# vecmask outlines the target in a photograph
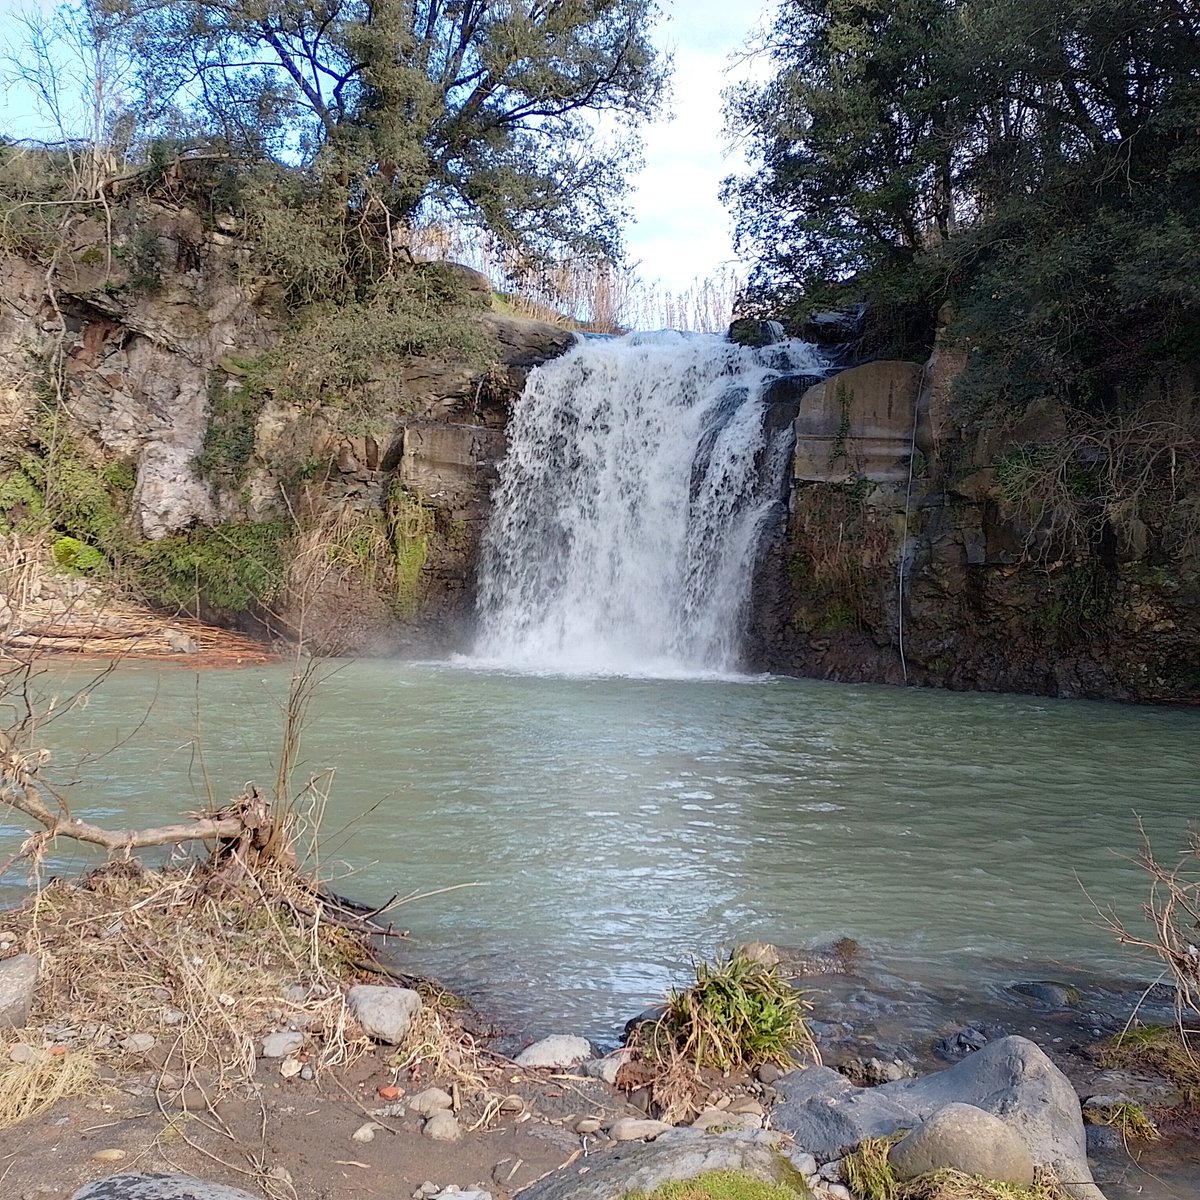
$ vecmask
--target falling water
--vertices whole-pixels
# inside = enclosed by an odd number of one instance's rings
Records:
[[[824,368],[815,347],[791,341],[753,350],[714,336],[662,332],[586,341],[533,373],[508,423],[509,444],[483,549],[476,658],[517,668],[566,672],[671,675],[731,672],[739,667],[741,636],[757,547],[768,516],[779,503],[792,437],[768,421],[767,387],[783,374],[820,374]]]

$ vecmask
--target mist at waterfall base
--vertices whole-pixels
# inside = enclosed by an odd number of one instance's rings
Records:
[[[766,389],[784,374],[822,374],[825,366],[816,347],[791,340],[760,348],[738,346],[718,336],[665,331],[587,340],[533,373],[507,424],[509,444],[483,545],[478,596],[479,631],[470,662],[475,666],[581,675],[611,674],[667,678],[732,675],[741,667],[740,643],[763,523],[779,511],[792,442],[787,433],[771,429]]]

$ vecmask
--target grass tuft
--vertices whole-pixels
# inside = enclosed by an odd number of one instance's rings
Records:
[[[1198,1035],[1193,1031],[1183,1031],[1177,1027],[1148,1025],[1118,1034],[1098,1047],[1097,1059],[1101,1065],[1110,1068],[1155,1072],[1170,1080],[1189,1100],[1200,1098],[1200,1054],[1188,1043]]]
[[[863,1200],[898,1200],[901,1186],[897,1179],[888,1157],[891,1147],[905,1136],[907,1131],[900,1131],[887,1137],[865,1139],[854,1151],[847,1155],[843,1163],[844,1175],[852,1193]]]
[[[1144,1108],[1136,1103],[1125,1101],[1110,1106],[1085,1110],[1085,1117],[1092,1123],[1110,1126],[1116,1129],[1126,1144],[1137,1142],[1153,1142],[1161,1139],[1161,1135],[1157,1127]]]
[[[92,1089],[96,1075],[96,1064],[86,1054],[75,1052],[57,1056],[45,1051],[29,1062],[7,1064],[0,1068],[0,1129],[5,1129],[46,1112],[59,1100],[84,1093]]]

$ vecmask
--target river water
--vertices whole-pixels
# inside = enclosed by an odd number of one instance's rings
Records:
[[[834,684],[781,678],[668,680],[521,675],[443,664],[360,661],[332,666],[318,689],[304,733],[302,774],[332,769],[319,840],[322,869],[342,893],[380,903],[393,893],[438,892],[399,908],[393,916],[413,934],[397,953],[406,967],[439,975],[514,1027],[534,1033],[569,1029],[609,1041],[627,1018],[690,973],[691,960],[750,938],[796,945],[846,933],[910,977],[958,986],[1069,974],[1076,967],[1149,977],[1153,965],[1120,948],[1098,922],[1092,901],[1137,922],[1147,880],[1131,860],[1138,846],[1137,814],[1163,854],[1171,857],[1200,808],[1200,713],[1187,710]],[[281,667],[206,672],[126,664],[105,681],[86,704],[45,727],[57,774],[77,815],[119,825],[160,822],[237,792],[247,779],[269,784],[290,669]],[[73,670],[41,678],[39,687],[65,692],[87,676]],[[46,870],[74,868],[87,860],[65,841]],[[0,828],[0,854],[16,849],[19,826]],[[19,880],[12,871],[0,881],[12,900]]]

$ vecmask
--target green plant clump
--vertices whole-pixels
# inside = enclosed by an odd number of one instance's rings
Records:
[[[666,1061],[681,1057],[700,1067],[710,1066],[725,1070],[741,1067],[753,1068],[768,1062],[793,1066],[793,1050],[801,1047],[820,1060],[803,1015],[812,1006],[776,969],[735,953],[711,963],[696,963],[696,982],[689,987],[669,993],[663,1017],[643,1028],[644,1047],[650,1058]]]
[[[77,573],[89,573],[104,563],[104,555],[95,547],[87,544],[74,537],[64,536],[55,541],[52,548],[52,555],[58,567]]]
[[[853,1194],[866,1200],[898,1200],[900,1186],[888,1157],[891,1147],[904,1136],[906,1130],[886,1137],[866,1139],[851,1153],[844,1158],[843,1168],[845,1179]]]

